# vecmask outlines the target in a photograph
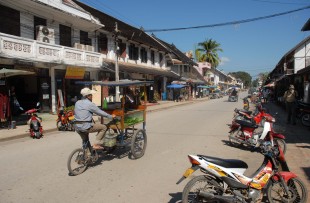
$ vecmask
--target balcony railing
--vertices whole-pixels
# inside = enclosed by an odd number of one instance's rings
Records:
[[[23,59],[28,61],[32,61],[54,63],[59,64],[79,66],[96,67],[101,67],[103,60],[106,56],[99,53],[93,52],[57,45],[50,44],[29,39],[0,33],[0,56],[9,58],[18,59]]]

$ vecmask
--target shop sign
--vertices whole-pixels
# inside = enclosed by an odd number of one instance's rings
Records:
[[[65,78],[68,79],[83,79],[84,77],[85,72],[85,68],[75,67],[67,67],[66,72]]]
[[[43,94],[43,99],[49,99],[49,94]]]
[[[41,86],[42,89],[48,89],[49,87],[48,83],[42,83]]]

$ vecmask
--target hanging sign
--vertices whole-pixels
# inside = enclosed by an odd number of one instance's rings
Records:
[[[65,80],[66,79],[83,79],[84,77],[85,72],[85,68],[77,67],[70,67],[68,66],[66,70]]]

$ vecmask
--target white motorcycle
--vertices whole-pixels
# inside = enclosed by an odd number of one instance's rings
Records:
[[[205,175],[196,176],[187,183],[182,194],[182,203],[195,202],[218,202],[233,203],[237,202],[246,203],[256,203],[261,202],[264,194],[267,193],[267,198],[270,203],[277,202],[292,202],[307,203],[307,189],[300,179],[298,179],[296,174],[290,172],[287,165],[281,148],[277,146],[273,147],[271,146],[270,142],[264,142],[261,150],[265,157],[265,158],[260,168],[250,177],[245,176],[244,173],[249,166],[244,161],[232,159],[223,159],[201,155],[187,155],[192,166],[186,170],[182,178],[176,183],[178,184],[195,172],[196,170],[200,169]],[[283,171],[277,170],[280,165]]]

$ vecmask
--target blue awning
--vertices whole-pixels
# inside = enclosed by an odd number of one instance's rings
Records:
[[[204,88],[207,89],[211,87],[207,86],[200,85],[196,87],[200,88]]]
[[[187,85],[174,84],[170,84],[172,85],[168,85],[167,88],[175,88],[176,89],[185,87]]]

